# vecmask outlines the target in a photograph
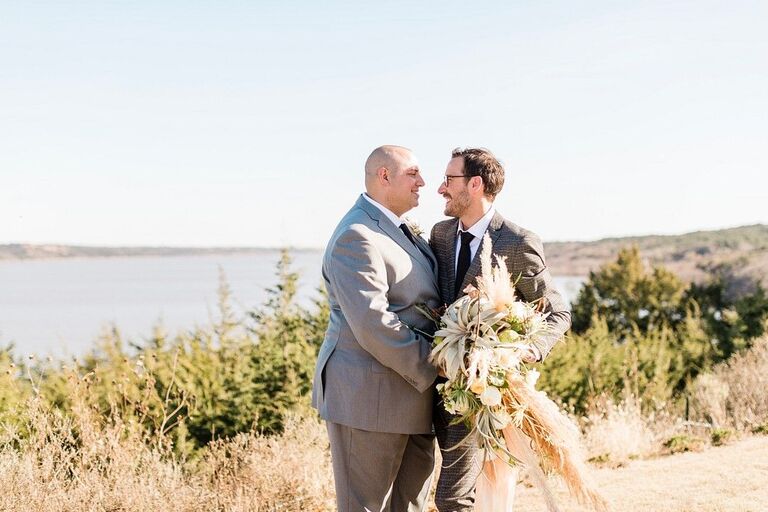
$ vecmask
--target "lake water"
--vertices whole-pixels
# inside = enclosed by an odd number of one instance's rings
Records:
[[[241,313],[263,303],[267,297],[266,289],[276,284],[275,269],[280,254],[278,250],[263,253],[244,255],[224,255],[62,259],[15,261],[0,261],[0,348],[13,341],[16,355],[32,353],[59,358],[86,353],[105,326],[116,325],[127,339],[140,342],[150,336],[154,326],[160,322],[170,334],[207,323],[216,312],[219,268],[223,269],[231,289],[236,312]],[[298,296],[300,303],[309,305],[321,281],[320,266],[321,251],[300,251],[292,254],[294,270],[300,273]],[[577,277],[555,277],[556,285],[570,301],[574,298],[584,279]]]

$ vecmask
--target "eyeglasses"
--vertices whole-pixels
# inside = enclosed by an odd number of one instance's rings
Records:
[[[470,178],[471,176],[461,174],[463,175],[445,175],[444,177],[443,184],[447,187],[448,187],[452,178],[457,178],[461,177],[466,178]]]

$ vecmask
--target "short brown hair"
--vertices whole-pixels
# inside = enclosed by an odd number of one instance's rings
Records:
[[[484,148],[457,148],[452,151],[452,158],[463,157],[464,173],[469,177],[480,176],[483,182],[485,195],[493,199],[501,190],[504,184],[505,174],[504,169],[501,163],[490,151]]]

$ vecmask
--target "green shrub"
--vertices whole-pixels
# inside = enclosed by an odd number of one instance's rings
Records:
[[[768,297],[758,284],[745,285],[723,269],[713,273],[712,281],[704,285],[687,285],[663,267],[647,268],[637,247],[620,250],[615,260],[592,272],[572,306],[573,334],[555,348],[543,365],[541,387],[577,412],[584,412],[595,397],[605,395],[617,400],[626,392],[642,397],[646,405],[680,401],[700,373],[709,371],[715,364],[752,345],[768,324]]]
[[[661,267],[646,269],[637,246],[619,250],[616,260],[605,264],[596,271],[590,272],[588,279],[580,291],[572,309],[573,332],[580,333],[586,332],[592,325],[595,318],[601,318],[605,320],[609,330],[620,338],[631,335],[638,330],[644,334],[664,327],[675,326],[682,320],[680,309],[686,285],[671,272]]]
[[[678,434],[673,436],[664,442],[664,447],[668,449],[669,453],[673,454],[692,451],[699,451],[703,448],[705,444],[704,440],[698,437],[686,434]]]
[[[720,446],[725,444],[733,437],[734,431],[729,429],[723,428],[714,428],[711,433],[711,441],[712,445],[716,446]]]
[[[14,363],[10,348],[0,354],[0,420],[9,421],[18,416],[16,405],[36,394],[49,406],[68,416],[78,407],[93,411],[105,421],[116,415],[131,424],[139,426],[151,442],[161,440],[173,446],[178,455],[191,455],[213,440],[255,430],[267,435],[282,432],[286,414],[307,411],[316,356],[327,324],[329,311],[325,294],[321,292],[312,310],[295,304],[297,274],[290,271],[291,258],[285,250],[277,266],[278,286],[268,290],[268,301],[241,318],[236,316],[231,306],[230,290],[222,273],[220,280],[218,314],[208,326],[199,326],[171,337],[159,326],[147,343],[128,345],[116,328],[105,329],[94,350],[83,358],[67,365],[51,362]]]

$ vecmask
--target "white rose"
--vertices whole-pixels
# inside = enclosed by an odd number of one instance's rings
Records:
[[[484,405],[492,407],[500,405],[501,401],[501,393],[497,387],[491,386],[487,386],[480,396],[480,400]]]

